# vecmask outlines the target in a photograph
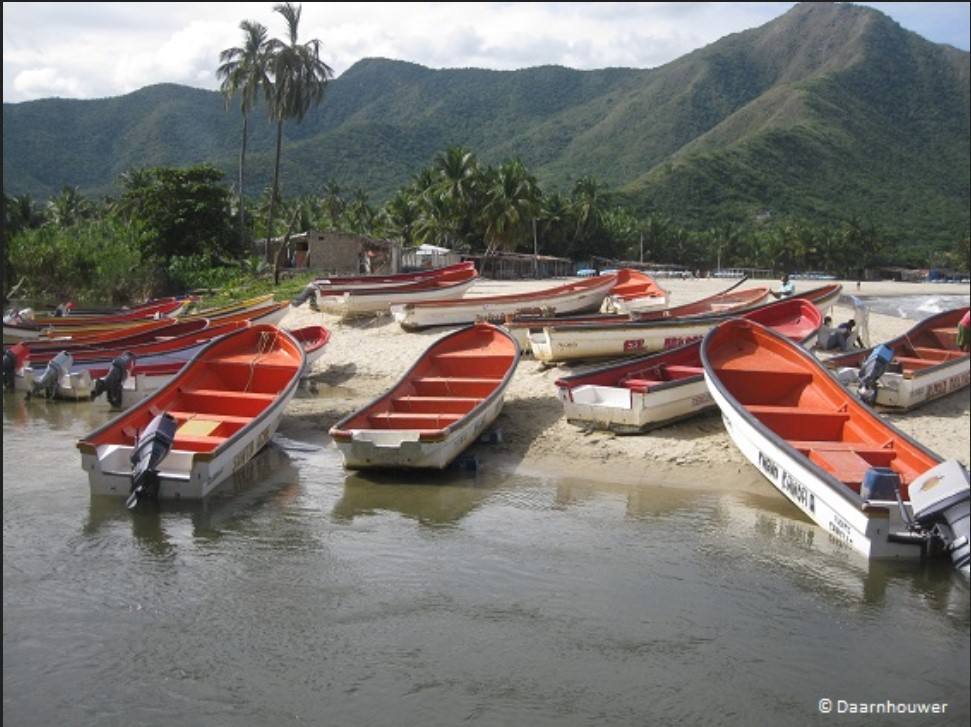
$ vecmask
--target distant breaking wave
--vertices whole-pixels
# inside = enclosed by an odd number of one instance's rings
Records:
[[[840,300],[847,299],[852,304],[854,298],[867,306],[870,312],[913,320],[922,320],[938,313],[971,304],[971,295],[925,295],[860,297],[843,295]]]

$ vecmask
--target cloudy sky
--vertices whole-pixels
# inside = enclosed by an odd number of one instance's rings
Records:
[[[431,67],[477,67],[511,69],[552,63],[582,69],[621,66],[647,68],[657,66],[733,32],[763,24],[788,10],[794,3],[420,3],[305,3],[300,38],[320,38],[325,59],[338,75],[359,59],[376,56],[413,61]],[[250,18],[265,24],[275,36],[284,36],[283,19],[266,3],[3,3],[3,101],[14,102],[53,96],[91,98],[123,94],[153,83],[170,82],[211,89],[217,87],[214,71],[219,50],[242,43],[239,21]],[[930,40],[969,50],[970,3],[898,3],[867,2]]]

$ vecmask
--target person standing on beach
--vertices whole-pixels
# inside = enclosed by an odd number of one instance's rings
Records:
[[[771,294],[776,298],[787,298],[793,295],[795,291],[794,285],[790,280],[788,274],[784,274],[781,280],[780,290],[776,291],[771,291]]]
[[[957,340],[957,347],[962,351],[968,352],[971,348],[971,309],[969,309],[961,319],[958,325]]]

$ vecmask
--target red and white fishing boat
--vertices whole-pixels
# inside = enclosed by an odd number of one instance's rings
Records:
[[[444,468],[481,435],[498,415],[502,407],[505,393],[519,359],[519,347],[506,332],[489,324],[479,323],[446,335],[431,346],[392,389],[362,409],[344,418],[331,428],[330,433],[343,456],[345,467],[352,469],[375,468]]]
[[[66,328],[129,322],[147,319],[174,316],[192,301],[186,299],[170,299],[148,304],[131,309],[107,314],[69,314],[61,316],[34,316],[34,322],[43,326],[55,326],[59,328]]]
[[[351,317],[387,313],[391,305],[432,300],[440,300],[460,298],[478,279],[475,269],[467,267],[427,280],[390,287],[326,290],[317,290],[316,297],[317,306],[320,310],[343,317]]]
[[[543,311],[550,315],[554,313],[574,313],[598,309],[608,291],[613,287],[616,277],[611,275],[589,278],[541,290],[515,294],[488,296],[469,296],[454,300],[416,302],[392,305],[391,312],[396,321],[406,330],[416,330],[432,326],[466,324],[480,319],[498,323],[503,321],[507,315],[515,315],[528,310]]]
[[[704,306],[692,304],[644,315],[639,320],[601,324],[582,324],[550,325],[539,330],[529,329],[528,338],[533,356],[546,363],[599,358],[617,358],[660,351],[700,339],[705,333],[725,318],[755,310],[769,299],[769,290],[765,286],[746,290],[737,290],[719,296],[717,300],[708,299]],[[829,307],[838,299],[841,285],[827,285],[792,297],[809,300],[822,309]],[[686,312],[682,317],[668,314],[679,310]]]
[[[691,417],[712,408],[714,404],[704,381],[700,355],[700,340],[652,355],[626,360],[584,373],[562,378],[555,382],[567,421],[588,428],[608,430],[623,434],[641,433]],[[811,346],[821,325],[822,314],[811,302],[800,299],[788,299],[748,312],[745,317],[768,326],[804,346]]]
[[[722,323],[704,338],[701,351],[706,383],[723,416],[729,435],[743,454],[779,491],[837,541],[867,558],[923,558],[929,550],[947,550],[956,566],[967,575],[969,564],[969,483],[967,471],[956,461],[945,461],[896,428],[852,396],[811,354],[778,334],[749,320],[733,319]]]
[[[631,268],[623,268],[617,272],[617,280],[609,295],[604,299],[602,307],[603,312],[629,315],[633,313],[662,309],[668,305],[668,291],[661,287],[647,274]]]
[[[967,387],[971,384],[971,356],[957,347],[957,324],[969,309],[964,307],[933,315],[917,324],[905,334],[883,344],[892,350],[893,357],[887,369],[873,382],[864,382],[865,387],[875,389],[875,405],[898,410],[908,410]],[[839,372],[838,378],[851,386],[860,386],[860,370],[873,352],[873,348],[834,357],[825,360],[826,367]]]
[[[528,339],[533,357],[546,363],[603,358],[617,358],[659,351],[699,339],[719,321],[732,314],[739,314],[764,303],[769,298],[769,290],[766,286],[747,290],[735,291],[720,296],[718,303],[708,303],[708,314],[692,313],[681,316],[660,316],[655,320],[630,320],[605,323],[560,323],[548,325],[538,329],[529,328]]]
[[[289,330],[290,335],[302,346],[305,356],[305,363],[303,375],[309,374],[313,369],[314,365],[323,355],[331,335],[328,329],[319,325],[312,325],[297,329]]]
[[[474,269],[474,261],[467,261],[444,267],[405,273],[383,275],[337,276],[317,279],[311,284],[323,291],[340,289],[345,290],[360,288],[368,288],[391,287],[429,280],[447,276],[458,271]]]
[[[131,507],[143,498],[200,499],[250,460],[272,438],[287,405],[297,389],[304,361],[303,350],[289,334],[273,326],[253,326],[213,341],[193,362],[183,368],[167,385],[142,402],[80,440],[77,444],[93,495],[127,496]]]

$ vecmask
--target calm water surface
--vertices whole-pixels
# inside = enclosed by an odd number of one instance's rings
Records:
[[[328,725],[967,724],[969,716],[969,588],[946,567],[869,566],[839,551],[768,487],[759,495],[667,487],[625,487],[496,471],[428,477],[400,483],[342,472],[338,453],[302,421],[288,420],[273,443],[215,497],[200,506],[164,505],[131,515],[119,499],[91,498],[73,441],[107,418],[107,411],[82,405],[29,402],[5,394],[3,417],[3,717],[9,725]],[[816,704],[822,699],[948,702],[947,717],[822,717]]]

